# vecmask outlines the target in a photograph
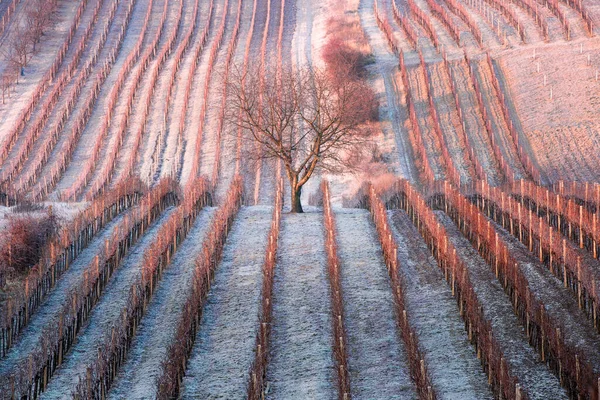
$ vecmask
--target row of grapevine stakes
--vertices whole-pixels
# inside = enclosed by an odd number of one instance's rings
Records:
[[[487,175],[483,167],[476,156],[474,149],[467,135],[463,119],[462,106],[459,97],[454,78],[446,53],[442,53],[442,64],[449,79],[449,84],[456,109],[461,123],[459,124],[458,133],[461,139],[461,142],[465,143],[465,152],[467,153],[469,161],[471,162],[475,171],[475,176],[481,180],[488,181]]]
[[[455,25],[447,11],[439,4],[433,0],[425,0],[429,7],[432,15],[438,18],[446,28],[450,35],[459,47],[461,46],[460,35],[460,30]]]
[[[184,53],[186,52],[190,44],[192,35],[196,27],[199,2],[196,0],[194,3],[191,19],[192,23],[185,33],[183,38],[177,47],[173,58],[174,62],[174,68],[171,68],[171,71],[169,75],[169,81],[167,85],[167,93],[164,108],[163,120],[165,125],[165,130],[167,130],[167,117],[168,111],[172,102],[176,76],[181,64]],[[152,164],[150,176],[154,176],[158,165],[156,162],[159,157],[152,157],[156,161]],[[183,124],[180,124],[177,130],[178,142],[181,143],[182,137]],[[157,146],[156,150],[159,154],[162,146],[162,141],[159,146]],[[207,30],[211,20],[209,19],[205,28]],[[185,104],[188,100],[186,96]]]
[[[75,341],[80,329],[84,326],[115,270],[120,266],[128,251],[164,211],[177,203],[180,196],[178,186],[173,180],[164,180],[157,185],[139,201],[139,206],[135,207],[113,233],[113,239],[107,240],[104,251],[92,260],[82,275],[82,281],[67,298],[53,324],[46,326],[40,343],[35,347],[37,354],[30,356],[8,376],[0,376],[0,392],[4,398],[35,399],[44,391],[52,375],[60,365]]]
[[[467,26],[481,48],[484,48],[483,38],[480,30],[475,21],[471,16],[469,12],[464,8],[463,4],[455,0],[444,0],[450,11],[458,16]]]
[[[546,306],[535,296],[535,292],[531,289],[527,278],[520,269],[517,262],[511,255],[507,244],[476,204],[472,203],[448,183],[444,183],[432,200],[432,207],[444,210],[452,219],[494,271],[499,281],[508,293],[516,313],[524,326],[531,345],[540,353],[541,357],[557,375],[570,396],[579,396],[583,398],[594,398],[598,396],[600,378],[594,373],[592,365],[587,361],[586,355],[566,344],[561,332],[567,329],[545,312]],[[569,276],[569,281],[565,280],[565,285],[570,284],[578,287],[579,306],[582,307],[581,279],[577,283],[577,278],[582,278],[581,274]],[[589,301],[588,306],[595,311],[597,303]],[[555,266],[566,271],[569,265],[559,264]],[[485,209],[492,210],[488,201]],[[593,279],[590,283],[596,284]]]
[[[490,73],[490,77],[496,98],[498,99],[504,119],[509,129],[509,132],[514,145],[516,147],[519,158],[525,170],[530,176],[531,179],[538,184],[541,184],[541,175],[537,167],[537,166],[527,153],[526,149],[528,146],[517,131],[512,119],[507,99],[502,90],[500,82],[495,70],[494,63],[489,53],[486,53],[486,61]]]
[[[579,248],[565,238],[554,227],[547,224],[542,217],[534,216],[532,210],[524,208],[521,203],[497,188],[493,188],[481,182],[476,187],[474,193],[474,205],[483,213],[506,229],[523,243],[539,258],[540,262],[545,263],[553,274],[563,281],[564,286],[570,288],[577,296],[579,306],[593,321],[595,328],[600,329],[597,313],[600,302],[600,271],[589,263],[582,262],[582,255]]]
[[[91,116],[102,86],[109,74],[118,54],[125,35],[125,28],[120,30],[116,45],[100,66],[96,69],[99,54],[107,40],[110,26],[113,22],[116,6],[111,7],[109,23],[104,27],[100,42],[93,52],[93,56],[83,68],[83,73],[77,78],[75,91],[71,97],[61,121],[50,134],[47,134],[43,145],[43,150],[36,153],[33,163],[36,169],[29,168],[19,180],[18,185],[14,190],[18,192],[23,192],[34,186],[31,190],[31,197],[37,201],[46,197],[58,181],[69,164],[80,138]],[[76,104],[84,104],[82,108],[71,123],[72,127],[60,149],[55,149],[64,128],[71,113],[75,108]],[[87,84],[89,75],[98,68],[93,83],[93,87],[84,100],[78,98],[83,85]],[[49,176],[47,172],[42,178],[42,171],[47,165],[53,152],[57,152],[59,160],[54,162],[50,169]],[[129,24],[133,4],[129,2],[126,23]]]
[[[523,25],[517,16],[513,8],[508,5],[509,3],[505,0],[486,0],[486,2],[490,4],[490,6],[500,12],[504,16],[507,21],[517,32],[522,44],[526,44],[526,40],[525,33]],[[473,0],[471,0],[471,4],[473,7]]]
[[[409,138],[416,155],[421,163],[421,177],[424,182],[432,183],[435,178],[430,166],[423,143],[413,102],[408,77],[408,71],[405,65],[403,52],[396,45],[393,38],[392,28],[387,20],[381,17],[377,9],[377,3],[375,3],[375,11],[377,22],[393,51],[399,55],[399,61],[400,73],[406,95],[406,102],[412,127],[414,132],[409,132]],[[485,123],[486,129],[491,137],[494,154],[499,161],[504,174],[512,177],[513,173],[507,170],[508,166],[499,149],[494,143],[492,128],[483,101],[482,95],[477,82],[475,88],[480,112]],[[485,171],[474,154],[463,127],[462,132],[459,128],[459,134],[466,144],[468,153],[479,178],[486,177]],[[432,105],[433,100],[431,95],[430,80],[425,70],[425,76],[428,90],[427,94],[431,114],[434,119],[434,129],[438,138],[444,138],[435,109]],[[460,104],[447,57],[444,51],[442,55],[444,65],[450,78],[450,85],[460,118],[462,114]],[[449,172],[455,183],[459,183],[459,176],[450,159],[444,139],[442,143],[442,152],[446,165],[451,165]],[[403,28],[409,26],[397,9],[394,2],[394,17]],[[419,52],[421,65],[426,65],[420,51]],[[471,80],[475,79],[471,72]]]
[[[266,19],[262,34],[262,40],[260,49],[259,74],[259,97],[258,102],[260,105],[263,101],[263,92],[265,77],[267,73],[266,56],[266,49],[270,23],[271,15],[271,1],[267,1],[267,10]],[[262,171],[264,160],[260,156],[255,169],[254,192],[253,200],[255,205],[258,204]],[[261,155],[263,150],[260,144],[258,141],[255,145]]]
[[[11,1],[9,5],[7,7],[6,11],[3,13],[2,18],[0,21],[0,36],[4,35],[4,31],[9,24],[10,24],[12,17],[14,14],[16,10],[17,4],[18,3],[23,0],[9,0]]]
[[[126,100],[125,112],[120,115],[120,119],[114,124],[117,126],[116,139],[113,146],[109,150],[101,169],[91,183],[91,187],[85,196],[87,200],[92,199],[106,190],[114,175],[118,156],[120,152],[131,118],[134,105],[134,100],[139,96],[138,91],[143,76],[150,64],[152,57],[155,57],[159,47],[159,41],[165,27],[169,2],[165,1],[157,30],[150,44],[146,46],[144,51],[139,59],[139,65],[133,77],[125,78],[128,82],[133,82],[133,88],[129,91],[129,95]],[[129,134],[135,138],[132,152],[138,147],[142,135],[145,130],[150,108],[150,102],[152,97],[150,92],[143,104],[142,124],[137,130]],[[148,26],[152,8],[154,4],[154,0],[150,0],[148,7],[147,21],[145,20],[143,31],[145,36]],[[150,80],[150,87],[153,88],[158,74],[152,73]],[[136,44],[140,52],[143,41],[143,34]],[[132,174],[129,169],[125,176],[131,176]],[[132,169],[133,163],[129,162],[128,168]],[[108,121],[108,128],[112,124]]]
[[[482,306],[471,282],[470,273],[464,260],[458,255],[454,246],[449,240],[445,229],[439,222],[432,209],[428,207],[426,202],[422,195],[407,181],[399,181],[394,188],[394,197],[386,204],[390,208],[397,208],[405,210],[434,256],[451,289],[452,295],[456,297],[458,303],[460,315],[464,319],[469,341],[474,345],[483,367],[488,376],[488,382],[496,396],[508,399],[517,399],[524,400],[528,398],[527,394],[521,388],[517,378],[512,372],[495,337],[490,320],[484,315]],[[376,197],[376,193],[369,187],[368,196]],[[379,206],[379,214],[384,213],[385,207]]]
[[[589,210],[584,204],[580,204],[574,199],[565,197],[546,188],[529,181],[520,180],[509,187],[505,190],[518,200],[523,205],[536,212],[539,217],[545,216],[546,223],[569,238],[581,248],[585,248],[596,258],[600,258],[598,246],[600,242],[600,232],[598,232],[598,214]]]
[[[229,75],[231,65],[237,44],[241,21],[242,5],[242,1],[238,0],[237,17],[233,32],[228,47],[226,59],[224,63],[225,69],[224,74],[223,85],[221,91],[221,99],[220,110],[218,120],[215,155],[216,162],[214,163],[211,177],[211,181],[215,186],[219,179],[221,152],[221,140],[224,127],[227,98],[228,91],[227,91]]]
[[[141,52],[141,48],[148,26],[153,5],[153,0],[150,0],[147,9],[139,36],[138,40],[121,67],[119,74],[109,94],[104,114],[94,146],[91,157],[87,157],[85,163],[82,167],[77,179],[69,188],[60,194],[61,201],[71,201],[76,199],[81,193],[90,180],[98,162],[102,143],[107,135],[115,108],[127,76],[133,67]],[[117,137],[117,142],[120,146],[122,142],[122,134]],[[127,111],[131,111],[131,105],[128,103]],[[115,160],[109,157],[109,164]]]
[[[385,207],[372,186],[368,186],[365,201],[374,222],[382,250],[385,263],[389,274],[391,287],[393,292],[397,323],[407,353],[411,375],[411,379],[415,382],[419,398],[425,400],[432,400],[438,397],[436,392],[431,383],[431,377],[427,368],[422,351],[420,347],[417,332],[410,326],[409,315],[406,309],[404,285],[399,274],[398,246],[392,232]]]
[[[401,14],[397,7],[396,2],[392,0],[392,7],[394,19],[404,32],[412,48],[417,48],[418,36],[412,27],[406,15]],[[379,24],[380,18],[377,18]]]
[[[146,189],[139,180],[130,180],[118,186],[115,190],[92,202],[69,223],[58,231],[56,235],[50,238],[41,252],[42,256],[37,264],[31,268],[25,280],[24,285],[18,292],[11,292],[3,311],[0,335],[0,358],[4,357],[12,346],[46,296],[54,287],[57,282],[73,261],[90,242],[108,223],[128,209],[137,204]]]
[[[322,193],[323,203],[325,242],[327,256],[328,272],[328,278],[330,284],[331,300],[333,343],[333,351],[337,376],[338,388],[338,399],[345,400],[350,398],[350,375],[348,365],[347,345],[348,341],[346,331],[344,324],[344,310],[340,271],[342,266],[338,255],[336,237],[336,229],[334,216],[331,208],[330,191],[329,185],[327,181],[323,181],[320,188]]]
[[[412,128],[409,133],[409,139],[420,163],[420,171],[421,179],[425,182],[433,182],[436,178],[428,159],[425,148],[420,127],[418,122],[418,118],[408,76],[408,71],[405,64],[403,51],[395,44],[392,29],[387,19],[382,18],[378,11],[377,4],[375,2],[375,12],[377,23],[395,54],[399,56],[399,65],[400,73],[405,93],[405,100],[407,105],[410,123]],[[427,71],[426,64],[420,51],[419,50],[420,63],[418,72],[424,74],[426,88],[425,92],[428,100],[428,105],[429,113],[433,120],[433,127],[436,137],[440,143],[442,155],[447,174],[453,182],[460,184],[460,175],[456,169],[449,153],[444,133],[443,134],[431,92],[431,83]]]
[[[374,2],[374,11],[377,23],[380,29],[384,34],[390,47],[399,56],[399,69],[405,93],[405,100],[408,110],[411,127],[409,130],[409,139],[416,156],[420,163],[419,168],[420,175],[423,182],[433,182],[435,177],[426,154],[421,132],[417,119],[416,112],[408,79],[408,73],[404,61],[403,51],[397,47],[393,38],[393,32],[388,20],[382,17],[378,10],[377,1]]]
[[[68,165],[71,156],[77,143],[76,139],[83,130],[91,113],[92,108],[96,97],[99,92],[99,85],[94,95],[94,100],[90,99],[88,104],[89,108],[79,121],[81,124],[74,128],[68,144],[66,142],[64,147],[68,147],[68,151],[62,151],[58,154],[63,154],[59,165],[55,165],[51,172],[51,179],[47,180],[45,177],[43,181],[38,181],[37,185],[32,190],[34,198],[42,198],[47,196],[62,175]],[[176,35],[177,31],[173,30],[168,38],[167,45],[163,50],[162,57],[159,58],[161,64],[165,61],[172,48]],[[183,7],[183,3],[179,3],[177,22],[181,19]],[[132,174],[133,162],[127,168],[130,177]],[[134,147],[132,160],[135,161],[135,156],[137,153],[137,146]],[[102,79],[106,78],[107,73],[103,75]],[[155,85],[156,80],[152,81]]]
[[[417,21],[423,28],[427,34],[429,38],[438,52],[440,51],[440,44],[438,36],[436,31],[430,18],[428,14],[423,11],[416,3],[414,0],[407,0],[410,12],[415,16]]]
[[[188,294],[182,315],[177,325],[176,333],[168,347],[167,354],[162,363],[162,370],[157,382],[158,387],[157,398],[162,399],[177,398],[182,380],[185,373],[186,363],[191,353],[199,326],[204,303],[209,292],[212,277],[220,262],[226,239],[243,200],[243,183],[240,176],[235,176],[222,204],[216,212],[202,244],[202,250],[195,261],[195,265],[192,291]]]
[[[75,20],[76,24],[72,26],[68,39],[63,45],[48,75],[43,78],[39,88],[35,91],[29,104],[17,119],[17,125],[8,133],[0,151],[0,162],[4,163],[19,137],[24,137],[24,144],[17,150],[17,154],[10,160],[8,165],[3,165],[0,181],[4,184],[12,182],[12,178],[22,167],[33,144],[41,132],[60,96],[70,80],[77,71],[77,65],[81,58],[87,40],[97,20],[100,7],[100,2],[94,7],[92,18],[80,39],[74,46],[75,50],[70,62],[62,68],[62,63],[76,31],[87,1],[83,1],[78,9]],[[27,126],[35,109],[52,82],[54,85],[51,91],[45,98],[44,102],[39,105],[39,110],[36,114],[35,119]],[[62,71],[57,78],[56,76],[60,67]],[[27,130],[23,133],[26,126]]]
[[[259,330],[256,337],[255,348],[255,358],[249,372],[247,395],[248,400],[259,400],[264,398],[266,387],[265,381],[269,355],[273,305],[272,299],[273,293],[274,275],[281,223],[281,212],[283,208],[284,196],[284,183],[281,177],[280,165],[278,162],[276,177],[277,181],[274,206],[265,259],[263,266],[263,279],[261,293],[261,308],[259,320]],[[282,47],[285,7],[285,0],[281,0],[280,7],[280,16],[277,47],[277,76],[281,78],[282,68]],[[248,67],[251,36],[249,36],[246,47],[243,70],[244,77]],[[241,150],[241,142],[242,128],[239,127],[237,133],[237,147],[236,152],[239,158]],[[254,29],[257,2],[255,0],[252,20],[251,33]],[[236,170],[239,170],[239,160],[236,164]]]
[[[227,15],[229,11],[229,0],[225,0],[222,16],[215,41],[213,43],[209,56],[208,68],[206,72],[202,96],[203,100],[201,109],[198,118],[200,122],[197,130],[195,145],[193,154],[195,155],[192,159],[192,165],[189,176],[193,177],[198,175],[200,170],[199,162],[204,134],[204,129],[208,105],[209,92],[211,79],[214,67],[214,63],[224,35],[226,25]],[[215,181],[210,183],[214,185]]]
[[[193,163],[191,177],[199,173],[200,165],[199,166],[202,142],[204,135],[205,122],[208,107],[211,79],[215,63],[225,32],[227,15],[228,11],[223,14],[217,35],[212,47],[209,55],[208,68],[204,83],[202,107],[200,113],[200,121],[194,154],[199,155],[193,158]],[[238,0],[237,17],[235,26],[236,34],[240,24],[241,14],[241,0]],[[230,61],[232,56],[229,55],[233,53],[233,47],[235,43],[235,35],[230,44],[230,49],[228,49],[228,60]],[[225,0],[224,10],[229,10],[229,0]],[[220,142],[217,140],[215,152],[220,152]],[[229,71],[228,63],[226,66],[226,75]],[[216,181],[212,180],[210,185],[216,185]],[[220,132],[216,135],[220,138]],[[215,164],[219,163],[215,160]]]
[[[449,152],[449,147],[447,139],[447,135],[444,134],[435,105],[434,99],[432,94],[433,90],[433,85],[427,71],[427,65],[420,50],[418,52],[420,62],[417,73],[422,74],[425,82],[425,93],[428,104],[428,112],[433,121],[433,130],[437,139],[440,144],[443,162],[446,170],[447,179],[459,186],[461,183],[461,176],[457,169]]]
[[[133,134],[134,140],[125,168],[125,172],[122,178],[133,175],[143,134],[146,130],[152,103],[154,91],[158,81],[159,74],[171,53],[178,33],[178,29],[171,30],[158,55],[156,54],[158,50],[159,40],[165,28],[165,24],[167,19],[168,0],[164,7],[159,31],[155,37],[154,48],[147,53],[155,56],[153,67],[150,73],[150,87],[149,92],[146,96],[146,100],[143,104],[142,115],[139,119],[144,122],[139,126]],[[183,2],[175,2],[179,5],[177,8],[177,14],[175,19],[177,28],[183,14]]]
[[[143,266],[135,282],[130,288],[126,308],[121,311],[120,325],[113,325],[105,335],[105,342],[99,345],[99,352],[102,356],[95,359],[86,369],[86,374],[84,378],[80,377],[73,392],[73,399],[104,399],[110,387],[117,375],[118,370],[125,360],[140,322],[144,315],[165,269],[169,268],[171,260],[180,245],[186,238],[201,210],[210,203],[211,197],[208,191],[208,183],[202,178],[198,178],[190,183],[184,190],[182,202],[161,227],[153,241],[145,251],[143,257]]]
[[[591,213],[597,213],[600,208],[600,183],[580,182],[573,181],[569,182],[565,182],[561,180],[551,186],[551,190],[565,198],[571,198],[579,204],[583,204]]]
[[[505,181],[509,183],[515,181],[515,172],[505,158],[496,140],[492,125],[491,118],[485,105],[482,90],[478,80],[475,75],[474,67],[471,64],[465,53],[464,62],[466,64],[470,82],[473,86],[477,103],[479,113],[484,123],[484,125],[487,135],[490,140],[491,145],[494,156],[498,163],[503,175]]]
[[[38,100],[39,90],[49,84],[60,63],[59,59],[61,60],[65,53],[73,33],[79,23],[81,12],[88,0],[82,0],[75,12],[74,18],[71,27],[63,44],[60,48],[56,57],[53,63],[43,76],[29,101],[28,105],[20,112],[19,116],[28,116],[31,110],[32,105]],[[7,11],[2,15],[2,19],[0,23],[0,42],[2,42],[10,35],[5,31],[8,26],[12,24],[13,15],[16,13],[16,4],[23,0],[10,0],[12,3],[7,7]],[[5,100],[3,91],[8,90],[8,96],[10,99],[10,89],[17,84],[21,71],[16,71],[9,71],[2,76],[3,105]],[[52,12],[56,11],[58,3],[57,0],[50,0],[52,8]],[[37,36],[39,32],[35,32],[34,42],[39,41],[41,37]]]
[[[255,347],[255,358],[249,372],[249,376],[247,396],[248,400],[259,400],[263,399],[266,388],[265,381],[270,345],[270,337],[272,322],[273,303],[272,300],[273,294],[274,272],[277,262],[277,253],[281,220],[281,213],[283,206],[283,181],[279,180],[277,186],[275,200],[275,204],[272,215],[271,226],[263,267],[263,275],[261,295],[261,308],[259,320],[259,330],[257,333]]]
[[[549,31],[546,19],[544,15],[538,10],[538,4],[532,0],[516,0],[515,2],[519,7],[524,9],[532,18],[534,18],[536,23],[539,27],[542,32],[542,36],[546,42],[549,41]]]
[[[250,29],[248,33],[246,42],[245,47],[244,59],[242,71],[242,79],[241,86],[245,85],[245,77],[247,73],[249,65],[249,61],[250,47],[252,39],[254,32],[257,9],[257,0],[254,0],[253,4],[253,8],[251,20],[250,25]],[[241,171],[240,162],[241,162],[242,136],[243,130],[240,124],[237,129],[236,136],[236,158],[235,173],[240,175]],[[238,114],[238,123],[241,118],[242,112],[241,109]]]

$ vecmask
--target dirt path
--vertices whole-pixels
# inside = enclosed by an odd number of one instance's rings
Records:
[[[165,271],[149,304],[145,315],[141,321],[129,352],[128,358],[122,367],[109,393],[108,399],[142,399],[156,396],[156,379],[160,376],[162,359],[163,361],[171,339],[175,335],[177,326],[186,298],[186,294],[191,290],[195,259],[202,249],[202,242],[215,210],[214,208],[204,208],[198,216],[186,239],[180,246],[171,262],[171,266]]]
[[[356,399],[388,399],[400,396],[404,398],[418,398],[411,377],[403,343],[396,324],[394,301],[387,271],[382,256],[379,244],[368,211],[356,209],[340,209],[335,211],[338,251],[341,262],[340,274],[343,294],[345,323],[348,340],[348,358],[352,397]]]
[[[91,313],[87,325],[82,328],[75,343],[59,369],[57,369],[46,390],[40,398],[45,399],[63,399],[66,393],[70,393],[80,379],[85,379],[86,369],[98,355],[98,346],[105,341],[105,336],[121,317],[121,312],[125,308],[131,286],[135,283],[141,271],[144,253],[146,249],[153,241],[162,224],[166,222],[175,208],[171,208],[162,215],[158,220],[131,249],[120,268],[115,271],[101,298]]]
[[[216,270],[213,283],[204,306],[200,326],[187,368],[180,395],[181,399],[207,399],[219,398],[238,399],[245,398],[250,367],[254,359],[255,336],[258,329],[258,320],[262,282],[262,269],[270,226],[272,208],[263,206],[242,207],[234,222],[223,252],[223,258]]]
[[[483,307],[483,312],[491,322],[494,334],[512,371],[518,378],[522,388],[527,392],[531,399],[567,399],[566,394],[559,381],[541,360],[538,354],[528,343],[524,330],[514,312],[510,301],[491,269],[461,233],[450,218],[441,212],[436,212],[438,219],[448,232],[450,239],[456,248],[458,254],[466,263],[474,289]]]
[[[105,245],[105,240],[110,240],[113,230],[117,228],[123,219],[124,213],[109,223],[89,244],[77,257],[59,279],[53,289],[46,297],[43,303],[32,317],[28,325],[19,337],[17,342],[10,350],[6,358],[0,361],[0,374],[14,372],[17,366],[30,355],[35,353],[44,333],[44,328],[54,323],[57,316],[61,311],[65,303],[74,289],[83,283],[83,273],[96,255],[101,253]]]
[[[304,214],[283,214],[279,243],[278,260],[274,276],[273,315],[270,358],[266,378],[268,388],[266,399],[336,399],[335,370],[333,365],[332,342],[331,307],[326,267],[326,256],[324,246],[323,220],[320,211],[306,207]]]
[[[457,304],[440,270],[407,214],[402,211],[390,211],[389,214],[393,222],[394,235],[398,243],[401,272],[405,287],[408,309],[412,325],[417,331],[420,344],[424,350],[427,363],[435,387],[441,398],[450,399],[454,398],[467,399],[492,399],[493,395],[487,383],[487,378],[476,355],[475,348],[469,344]]]

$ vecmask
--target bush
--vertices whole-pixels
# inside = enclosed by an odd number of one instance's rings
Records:
[[[48,240],[57,230],[57,219],[50,209],[48,213],[42,216],[15,216],[9,217],[8,227],[6,235],[3,239],[0,249],[0,275],[8,276],[15,275],[24,275],[38,262],[42,255],[43,250]]]
[[[346,76],[356,80],[365,78],[367,74],[366,67],[369,62],[369,55],[364,53],[353,47],[346,41],[338,37],[330,39],[323,49],[323,58],[332,74],[339,76],[341,75]]]

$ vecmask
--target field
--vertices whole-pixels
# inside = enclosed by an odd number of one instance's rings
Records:
[[[0,399],[395,399],[600,399],[600,9],[595,0],[0,0],[0,228]],[[284,125],[308,133],[350,88],[363,88],[357,103],[372,102],[377,110],[351,103],[348,132],[360,132],[359,152],[342,136],[332,138],[333,154],[301,140],[291,146],[288,154],[308,156],[295,177],[291,172],[301,161],[288,162],[283,138],[276,149],[245,140],[255,134],[244,118],[243,92],[248,85],[260,110],[257,125],[282,117],[268,129]],[[300,94],[326,82],[327,108],[312,119],[301,113],[288,120],[267,108],[289,100],[285,82],[304,81]],[[297,212],[296,192],[304,210]]]

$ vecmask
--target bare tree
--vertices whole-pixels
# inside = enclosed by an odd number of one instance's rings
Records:
[[[48,0],[35,0],[28,6],[26,17],[26,25],[28,34],[28,38],[34,52],[36,51],[36,47],[45,31],[47,29],[51,26],[52,22],[51,16],[56,6],[54,1]]]
[[[262,80],[260,70],[250,68],[248,73],[244,75],[238,73],[229,81],[231,97],[228,119],[234,126],[241,127],[242,158],[253,161],[275,160],[282,163],[289,181],[291,190],[291,212],[302,212],[301,197],[302,188],[316,171],[338,172],[352,170],[358,166],[361,150],[371,135],[366,123],[374,116],[375,100],[372,90],[364,83],[354,79],[341,79],[319,69],[300,68],[296,71],[286,70],[280,75],[266,71]]]
[[[5,54],[6,59],[13,68],[17,71],[17,76],[28,63],[33,53],[31,45],[30,47],[31,39],[31,32],[23,27],[17,27],[10,41],[9,47]],[[18,84],[18,77],[17,82]]]

